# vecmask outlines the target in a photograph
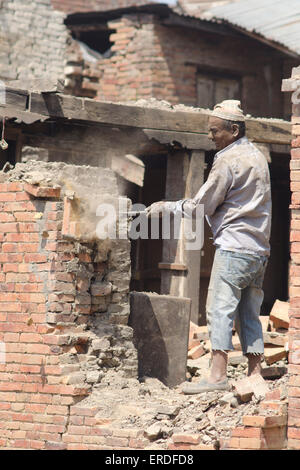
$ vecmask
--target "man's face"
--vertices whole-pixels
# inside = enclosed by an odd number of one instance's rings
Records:
[[[239,132],[238,130],[238,126],[233,125],[229,131],[225,126],[224,128],[225,121],[217,117],[212,116],[209,119],[208,131],[209,130],[208,138],[212,140],[215,144],[217,150],[219,151],[223,149],[237,140]]]

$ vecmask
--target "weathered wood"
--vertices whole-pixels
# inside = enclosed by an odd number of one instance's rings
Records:
[[[199,297],[200,293],[201,263],[201,249],[185,249],[184,258],[188,268],[186,284],[186,291],[185,295],[192,299],[191,308],[191,320],[198,325],[199,321],[199,309],[200,301]],[[190,198],[194,197],[204,182],[205,160],[205,152],[201,151],[194,151],[191,156],[186,183],[185,194],[185,198]],[[204,230],[204,219],[203,222],[203,232]],[[201,223],[198,219],[197,224]],[[198,230],[201,229],[198,225]],[[192,228],[195,230],[196,226]],[[199,231],[197,235],[199,238]]]
[[[30,104],[29,111],[35,113],[50,116],[54,118],[59,118],[76,119],[85,121],[89,120],[87,116],[83,110],[82,99],[71,96],[54,94],[50,94],[30,93]]]
[[[6,100],[7,105],[15,107],[16,113],[21,110],[47,117],[69,119],[82,122],[97,123],[114,126],[140,128],[151,135],[150,131],[171,131],[173,135],[168,135],[161,133],[153,133],[151,138],[156,138],[164,143],[176,141],[180,136],[176,133],[181,133],[179,141],[183,147],[199,149],[198,142],[199,138],[203,149],[208,151],[214,147],[207,140],[207,130],[209,111],[202,109],[195,110],[190,109],[182,110],[155,108],[95,101],[91,99],[75,97],[61,94],[45,93],[30,93],[24,90],[14,89],[7,87]],[[260,119],[248,118],[246,122],[247,134],[250,140],[257,142],[289,145],[291,141],[291,123],[275,119]]]
[[[6,88],[5,86],[4,101],[4,105],[9,107],[13,107],[19,110],[24,111],[27,109],[28,98],[29,96],[29,92],[24,90],[15,89],[8,86]],[[2,109],[2,104],[1,107]]]
[[[178,200],[183,198],[185,193],[185,187],[186,175],[188,164],[188,157],[187,153],[183,151],[179,151],[174,154],[168,154],[165,200]],[[170,216],[171,226],[170,239],[164,239],[163,243],[162,258],[161,265],[169,265],[176,264],[180,265],[185,264],[184,259],[184,241],[182,235],[182,220],[180,223],[179,232],[176,239],[173,231],[174,225],[174,217]],[[166,294],[175,295],[180,297],[184,297],[186,292],[186,272],[164,268],[161,272],[161,294]]]
[[[143,129],[144,133],[146,134],[149,139],[154,139],[162,144],[171,144],[175,145],[178,144],[183,147],[191,150],[195,150],[199,149],[209,151],[215,149],[213,142],[209,139],[207,134],[195,133],[188,132],[168,131],[164,131],[152,129]]]
[[[291,130],[291,123],[282,120],[252,119],[247,119],[246,122],[247,135],[250,140],[257,142],[265,143],[282,144],[288,144],[292,141]]]
[[[13,120],[17,122],[17,123],[32,124],[36,122],[43,122],[50,118],[48,117],[50,116],[45,116],[38,114],[20,110],[16,111],[16,108],[13,106],[9,106],[1,107],[0,105],[0,118],[4,117],[9,120]]]
[[[45,93],[62,93],[64,90],[64,80],[60,79],[52,79],[45,77],[47,78],[36,78],[17,80],[13,80],[8,83],[11,88],[16,88],[20,90],[30,90],[30,92]]]

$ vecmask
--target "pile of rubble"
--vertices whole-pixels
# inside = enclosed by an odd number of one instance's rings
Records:
[[[270,316],[261,316],[260,319],[263,327],[264,349],[263,378],[271,379],[280,378],[286,371],[286,367],[279,367],[286,360],[288,353],[288,334],[289,320],[288,313],[289,303],[278,300],[274,303]],[[211,349],[206,326],[198,326],[191,321],[190,326],[187,367],[188,373],[188,379],[190,380],[203,374],[203,372],[209,368],[210,356]],[[247,365],[247,358],[243,355],[241,345],[235,329],[233,332],[233,341],[234,351],[228,353],[228,366],[233,366],[233,370],[231,374],[233,379],[236,371],[243,370]],[[231,368],[229,367],[229,378]]]
[[[107,375],[97,386],[92,395],[81,402],[81,406],[100,406],[98,416],[115,426],[126,429],[131,428],[142,430],[145,439],[151,443],[145,448],[152,449],[171,449],[178,437],[182,443],[187,436],[190,440],[196,435],[198,440],[197,444],[216,449],[220,448],[223,442],[229,438],[233,429],[242,425],[246,417],[259,415],[270,416],[277,413],[269,406],[268,398],[276,391],[281,410],[287,406],[287,333],[285,313],[288,307],[286,303],[277,301],[269,317],[261,317],[267,354],[262,364],[264,379],[258,375],[247,377],[247,360],[242,354],[237,336],[234,335],[235,351],[229,354],[228,376],[232,391],[210,392],[189,396],[182,394],[182,384],[172,388],[167,387],[157,379],[146,377],[139,380],[122,377],[113,373]],[[202,376],[207,376],[209,372],[210,351],[207,328],[197,326],[191,322],[188,359],[187,364],[187,380],[196,381]],[[284,353],[279,354],[279,349],[283,349]],[[273,353],[269,353],[268,349],[273,349]]]

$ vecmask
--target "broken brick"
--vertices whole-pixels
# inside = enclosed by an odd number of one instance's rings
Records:
[[[60,196],[61,188],[59,187],[56,188],[52,187],[44,187],[27,183],[25,183],[24,188],[26,192],[37,198],[59,198]]]
[[[204,355],[206,352],[203,346],[201,345],[199,345],[194,347],[188,351],[188,358],[191,359],[196,359]]]
[[[270,319],[273,323],[274,327],[277,328],[283,327],[288,329],[289,327],[289,303],[278,300],[276,300],[270,313]]]

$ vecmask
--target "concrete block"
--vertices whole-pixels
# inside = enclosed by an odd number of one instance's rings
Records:
[[[134,333],[134,343],[138,350],[139,376],[141,377],[145,376],[154,377],[160,380],[167,386],[172,387],[184,382],[186,378],[186,373],[191,303],[190,299],[145,292],[132,292],[130,296],[130,302],[131,310],[129,320],[129,325],[132,326]]]

